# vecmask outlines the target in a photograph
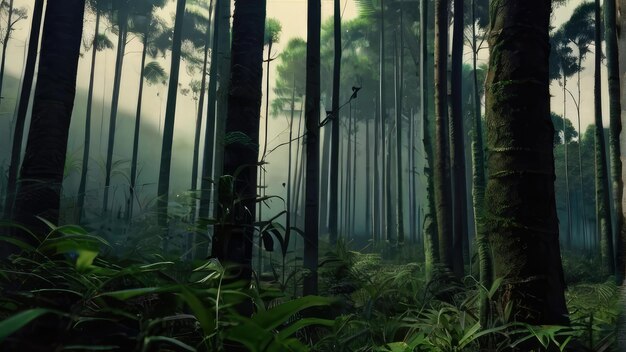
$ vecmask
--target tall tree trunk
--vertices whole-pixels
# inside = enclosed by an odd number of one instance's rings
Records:
[[[611,177],[613,193],[613,205],[615,209],[616,218],[615,225],[615,231],[617,242],[616,255],[617,280],[621,283],[624,279],[625,262],[624,243],[625,238],[623,226],[624,220],[622,201],[623,191],[622,168],[620,145],[620,135],[622,130],[621,119],[621,106],[619,66],[619,55],[617,41],[616,4],[614,0],[605,0],[605,34],[609,89],[609,104],[610,130],[609,139],[611,166]]]
[[[454,201],[453,251],[453,268],[457,278],[462,278],[464,274],[464,244],[468,239],[466,172],[464,145],[463,103],[462,93],[463,85],[463,79],[462,75],[463,67],[464,25],[464,12],[462,0],[454,0],[454,22],[452,44],[451,75],[451,107],[450,140],[452,145],[451,150],[451,165],[453,172]]]
[[[214,152],[215,155],[212,179],[218,180],[224,170],[225,144],[226,128],[229,105],[229,99],[231,80],[231,33],[230,28],[231,6],[231,1],[225,0],[220,0],[221,3],[216,7],[216,14],[221,17],[219,36],[216,37],[219,42],[219,58],[216,76],[218,79],[218,84],[219,88],[216,92],[216,102],[215,131]],[[213,209],[213,215],[216,219],[220,213],[219,202],[215,202]]]
[[[380,123],[381,165],[382,169],[381,176],[381,201],[380,205],[381,209],[381,239],[387,240],[389,236],[388,231],[390,224],[388,224],[388,215],[390,210],[388,206],[387,187],[389,182],[387,170],[388,167],[387,160],[385,139],[386,137],[386,130],[385,125],[386,121],[385,84],[384,80],[385,76],[385,50],[384,46],[385,40],[385,19],[385,0],[380,0],[380,6],[379,55],[379,105]]]
[[[371,152],[370,143],[371,139],[370,134],[370,119],[366,117],[365,122],[365,126],[366,130],[365,135],[365,178],[366,176],[365,187],[365,232],[366,238],[373,239],[373,235],[372,231],[373,227],[372,215],[371,192],[372,194],[371,173]]]
[[[264,0],[252,3],[240,0],[236,0],[233,21],[230,89],[228,96],[228,117],[226,121],[226,134],[241,133],[248,137],[249,141],[235,141],[224,146],[224,155],[223,174],[234,178],[234,193],[240,200],[231,211],[232,223],[227,223],[217,227],[213,239],[212,256],[218,258],[221,262],[238,264],[238,270],[234,274],[236,280],[249,282],[251,278],[251,269],[257,190],[257,175],[258,171],[260,115],[262,98],[263,58],[263,43],[266,13]],[[252,314],[251,304],[246,304],[245,315]],[[220,208],[220,218],[227,214]]]
[[[579,51],[579,55],[578,64],[579,69],[577,72],[577,88],[578,94],[576,106],[577,112],[577,118],[579,135],[578,146],[579,177],[579,190],[581,195],[581,199],[585,198],[584,197],[583,189],[582,154],[582,137],[584,133],[581,127],[581,88],[580,84],[581,80],[582,58]],[[586,231],[586,214],[585,205],[582,200],[580,203],[581,209],[581,231],[583,238],[587,236]],[[567,238],[566,247],[571,248],[572,244],[572,240],[571,236]],[[564,133],[565,133],[565,128],[563,129]]]
[[[303,175],[304,154],[301,150],[301,148],[304,144],[304,139],[298,139],[298,143],[296,149],[296,153],[295,168],[294,172],[296,180],[296,184],[294,190],[294,199],[295,201],[292,206],[293,208],[292,212],[295,218],[295,225],[296,227],[300,225],[299,223],[300,213],[302,207],[301,196],[301,192],[304,173]],[[304,101],[304,97],[302,97],[300,109],[300,115],[298,121],[298,131],[297,135],[298,137],[302,136],[303,113]]]
[[[58,223],[61,189],[69,129],[76,89],[76,80],[82,33],[85,0],[67,0],[62,2],[54,1],[47,3],[40,55],[38,77],[35,92],[30,126],[24,160],[21,169],[18,189],[15,203],[14,220],[26,226],[38,236],[44,236],[50,229],[36,217],[41,217],[54,224]],[[34,245],[34,238],[20,233],[17,238]],[[17,252],[16,248],[5,248],[5,255]]]
[[[334,49],[332,99],[332,115],[331,148],[330,185],[329,226],[329,240],[331,244],[336,243],[338,234],[338,192],[339,156],[340,130],[339,111],[341,62],[342,53],[341,30],[341,17],[340,0],[334,0],[334,12],[333,16],[334,24]]]
[[[565,133],[567,125],[566,126],[567,117],[566,119],[567,105],[567,95],[566,90],[567,82],[567,78],[564,71],[563,72],[563,125],[562,127],[564,132],[563,136],[564,142],[564,157],[565,191],[565,201],[566,205],[567,215],[566,239],[571,238],[572,234],[572,214],[571,199],[569,181],[569,163],[568,142]]]
[[[9,41],[11,37],[11,33],[13,29],[12,21],[12,17],[14,12],[14,0],[9,0],[8,8],[7,21],[7,25],[5,35],[4,34],[3,46],[0,59],[0,103],[4,97],[2,96],[3,88],[4,75],[5,71],[6,55]]]
[[[149,40],[151,15],[150,13],[143,36],[143,45],[139,79],[140,77],[136,110],[133,143],[133,147],[131,161],[131,168],[129,192],[129,198],[127,206],[127,212],[126,217],[129,221],[132,217],[135,200],[135,192],[137,177],[138,154],[141,120],[143,93],[145,64]]]
[[[403,177],[402,148],[402,99],[401,84],[400,62],[402,54],[402,47],[398,48],[397,36],[394,36],[394,42],[395,46],[394,55],[395,58],[394,63],[394,82],[395,107],[396,141],[396,202],[396,232],[397,236],[396,239],[398,244],[403,244],[405,239],[404,226],[404,214],[403,210],[404,206],[403,189]],[[400,16],[402,23],[402,12]]]
[[[305,109],[306,141],[306,175],[305,198],[305,226],[304,230],[305,236],[304,246],[303,265],[305,269],[309,270],[309,274],[304,278],[303,287],[303,295],[317,294],[318,239],[318,220],[319,214],[318,201],[319,197],[318,186],[319,164],[319,144],[318,140],[319,134],[320,94],[320,39],[321,17],[321,0],[308,0],[307,41],[306,68],[306,100]]]
[[[424,174],[426,175],[427,187],[426,191],[428,212],[425,212],[423,230],[425,261],[427,275],[430,275],[434,264],[438,263],[440,258],[438,249],[439,241],[437,234],[437,220],[434,193],[434,172],[433,172],[435,156],[434,156],[429,112],[428,105],[429,94],[428,89],[430,85],[428,81],[429,73],[428,30],[429,26],[428,19],[428,0],[421,0],[420,7],[420,54],[421,58],[420,71],[421,102],[423,133],[423,142],[426,159],[424,170]]]
[[[170,75],[164,123],[159,175],[158,182],[157,199],[158,209],[158,225],[165,235],[163,244],[165,249],[167,249],[169,237],[168,222],[168,207],[170,175],[173,140],[179,77],[182,39],[182,27],[184,19],[186,0],[177,0],[177,3],[172,44],[172,51]]]
[[[79,225],[85,213],[84,209],[84,205],[86,194],[86,187],[88,172],[90,149],[92,107],[96,61],[98,48],[97,47],[97,42],[99,33],[100,19],[100,11],[96,9],[96,20],[92,50],[91,65],[89,83],[87,104],[84,139],[83,154],[80,183],[79,184],[77,204],[77,222]]]
[[[357,176],[356,170],[357,160],[357,122],[356,118],[357,114],[357,103],[355,102],[353,117],[353,131],[354,135],[352,153],[353,153],[352,158],[352,176],[351,180],[352,186],[352,195],[351,200],[352,208],[350,217],[351,221],[350,227],[351,229],[352,238],[356,237],[355,227],[356,205],[356,186],[358,181]]]
[[[214,176],[213,170],[217,120],[216,115],[218,73],[218,67],[223,64],[224,58],[218,54],[222,49],[220,45],[225,41],[220,38],[223,37],[222,30],[226,30],[226,35],[229,36],[229,31],[230,1],[224,0],[215,0],[216,11],[213,23],[213,33],[208,88],[207,113],[201,175],[201,190],[199,210],[198,213],[200,218],[208,218],[210,213],[210,209]],[[204,258],[208,255],[209,241],[203,236],[196,234],[195,243],[196,251],[194,256],[197,258]],[[228,9],[228,15],[225,14],[225,9]]]
[[[372,222],[373,230],[372,239],[375,243],[379,241],[381,236],[381,207],[380,194],[381,190],[380,163],[380,133],[379,129],[381,116],[382,116],[378,107],[379,103],[379,99],[376,99],[376,108],[374,122],[374,132],[373,136],[374,142],[374,151],[373,155],[374,163],[374,174],[372,187],[373,195],[373,205],[372,203],[373,213]]]
[[[204,112],[204,105],[206,92],[206,88],[207,69],[209,56],[208,55],[211,44],[211,18],[213,10],[213,0],[210,0],[209,5],[209,13],[207,27],[205,35],[205,41],[202,74],[198,107],[194,140],[194,148],[192,164],[191,190],[195,192],[197,189],[199,160],[200,142],[202,123]],[[192,213],[195,218],[196,202],[194,200],[194,204]]]
[[[343,218],[345,231],[344,232],[345,239],[349,241],[352,237],[350,226],[350,214],[351,198],[350,193],[351,185],[353,180],[351,171],[352,159],[352,148],[351,135],[353,132],[352,108],[350,104],[349,108],[348,119],[348,125],[346,139],[346,162],[344,166],[346,176],[344,186],[344,214]]]
[[[487,184],[485,204],[485,228],[494,256],[495,276],[505,278],[500,293],[503,304],[513,304],[512,316],[518,321],[532,324],[567,325],[569,321],[564,295],[564,280],[560,256],[559,233],[554,184],[554,159],[553,154],[554,128],[550,119],[548,62],[550,53],[549,30],[551,7],[551,0],[530,0],[514,3],[503,0],[496,0],[491,4],[492,14],[489,39],[490,63],[487,78],[486,114],[489,180]]]
[[[601,45],[602,41],[601,12],[601,7],[600,0],[595,0],[595,43],[596,51],[594,57],[594,105],[595,127],[595,164],[596,169],[595,178],[596,193],[597,227],[600,236],[601,250],[601,255],[604,269],[607,273],[614,274],[613,240],[609,188],[607,159],[605,151],[606,147],[602,115],[601,76],[601,65],[602,58]]]
[[[332,131],[325,129],[323,136],[321,151],[322,151],[320,171],[321,182],[320,199],[320,229],[321,233],[329,233],[329,216],[328,207],[330,195],[329,196],[330,179],[331,175],[329,169],[330,169],[331,147],[331,137]]]
[[[117,18],[118,26],[118,41],[116,51],[116,59],[112,97],[111,104],[111,112],[109,124],[109,130],[107,148],[107,153],[105,169],[105,180],[103,202],[103,213],[108,212],[109,200],[109,191],[111,180],[111,173],[112,169],[115,135],[121,83],[122,71],[124,59],[127,35],[128,19],[127,5],[123,3],[119,3]]]
[[[292,156],[293,128],[295,109],[295,96],[296,86],[295,73],[293,77],[291,104],[290,108],[291,110],[289,126],[288,165],[287,185],[286,206],[287,210],[285,226],[285,242],[288,243],[291,234],[292,220],[292,162],[293,154]],[[259,263],[260,269],[262,273],[262,263]],[[297,248],[297,243],[294,243],[294,248]],[[283,262],[285,257],[283,254]]]
[[[30,31],[26,63],[18,107],[13,138],[12,142],[11,159],[9,169],[7,187],[7,194],[5,202],[5,218],[11,218],[15,197],[17,176],[20,164],[25,122],[33,84],[40,36],[42,15],[44,4],[44,0],[36,0],[33,9],[31,29]],[[0,74],[0,90],[2,83],[2,74]],[[3,51],[7,48],[6,40],[5,40]],[[0,105],[2,101],[1,91],[0,93]],[[3,61],[5,56],[3,52]]]
[[[472,159],[473,173],[472,181],[473,189],[473,202],[477,251],[479,259],[479,270],[480,282],[483,287],[487,289],[491,288],[493,280],[493,270],[491,257],[487,239],[484,230],[484,219],[485,179],[485,162],[483,138],[482,116],[481,111],[481,98],[479,94],[477,64],[478,51],[476,29],[476,0],[472,0],[472,13],[473,85],[474,107],[472,145]],[[485,290],[481,290],[480,303],[480,314],[479,318],[482,326],[487,326],[488,320],[490,314],[489,305],[489,299]]]
[[[435,160],[434,165],[435,199],[436,206],[439,242],[439,254],[441,263],[449,269],[453,270],[453,236],[451,180],[450,169],[449,126],[447,114],[447,76],[448,36],[448,0],[435,0],[435,103],[436,107],[435,116]]]

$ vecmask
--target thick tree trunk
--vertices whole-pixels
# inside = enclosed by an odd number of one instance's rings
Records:
[[[32,21],[29,39],[27,57],[21,91],[19,100],[14,132],[12,141],[11,160],[9,168],[7,187],[7,195],[5,201],[5,218],[11,218],[17,187],[17,177],[20,164],[25,122],[31,94],[37,58],[37,52],[39,47],[39,43],[44,2],[43,0],[37,0],[34,5],[32,17]],[[2,83],[2,76],[0,73],[0,90]],[[8,46],[5,40],[3,51]],[[0,105],[2,101],[1,91],[0,93]]]
[[[305,115],[306,137],[306,174],[305,197],[305,214],[303,267],[309,271],[303,282],[303,295],[317,294],[318,239],[319,213],[318,203],[319,199],[318,185],[319,165],[319,126],[320,104],[320,39],[321,17],[321,0],[309,0],[307,10],[308,18],[307,22],[306,93]]]
[[[184,17],[186,0],[177,0],[176,13],[172,46],[172,51],[170,75],[163,131],[163,135],[157,195],[158,220],[158,224],[161,230],[165,235],[163,245],[165,250],[167,248],[169,239],[168,222],[168,211],[169,189],[173,140],[179,77],[182,39],[182,28]]]
[[[454,22],[452,46],[451,79],[451,115],[450,140],[452,145],[451,150],[451,165],[453,172],[454,201],[453,252],[453,268],[456,276],[461,279],[464,275],[464,244],[468,238],[466,172],[464,147],[463,104],[462,92],[463,86],[462,76],[463,66],[464,26],[464,12],[462,0],[454,0]]]
[[[602,44],[601,9],[600,0],[595,0],[595,47],[601,50],[596,49],[594,57],[594,105],[595,127],[595,174],[597,221],[597,227],[599,234],[603,267],[607,274],[614,274],[613,237],[612,228],[608,174],[608,170],[602,113],[601,78],[602,62],[601,42]]]
[[[485,204],[485,228],[494,256],[495,276],[505,278],[499,294],[503,304],[513,304],[512,316],[518,321],[533,324],[568,324],[569,320],[564,296],[564,281],[560,255],[559,234],[554,185],[554,159],[553,154],[554,128],[550,119],[548,62],[550,49],[549,40],[549,28],[551,9],[551,0],[530,0],[514,3],[503,0],[496,0],[491,4],[492,16],[489,40],[490,62],[487,80],[487,97],[486,114],[489,180],[487,186]]]
[[[234,178],[233,194],[240,200],[229,213],[220,208],[220,218],[226,218],[228,222],[217,228],[213,238],[212,255],[224,263],[235,263],[238,267],[233,278],[246,283],[250,281],[256,207],[260,116],[262,98],[263,58],[263,44],[266,12],[264,1],[252,3],[240,0],[236,0],[233,21],[230,88],[228,98],[228,117],[226,121],[226,133],[241,133],[248,137],[248,141],[235,141],[224,146],[224,157],[223,174]],[[244,315],[252,313],[250,304],[246,304]]]
[[[605,0],[604,6],[605,20],[605,35],[609,90],[609,107],[610,129],[609,140],[611,167],[611,176],[613,195],[613,205],[615,209],[616,218],[614,231],[615,231],[617,241],[616,254],[617,280],[621,283],[624,279],[624,267],[625,263],[624,244],[625,239],[623,226],[624,220],[622,202],[623,191],[622,168],[620,145],[620,135],[622,130],[621,117],[621,106],[619,66],[619,54],[617,42],[616,4],[614,0]]]
[[[85,0],[67,0],[47,3],[40,55],[38,75],[33,105],[32,116],[24,159],[21,169],[19,184],[15,205],[14,220],[26,226],[39,236],[44,236],[50,229],[36,217],[41,217],[54,224],[58,223],[61,191],[69,130],[75,95],[77,70],[80,51]],[[19,239],[33,244],[34,239],[28,235],[23,237]]]
[[[453,234],[451,180],[450,169],[449,126],[447,112],[447,79],[448,29],[448,0],[435,0],[435,7],[435,134],[435,160],[434,165],[435,199],[436,206],[439,242],[439,254],[441,263],[449,269],[453,270]]]

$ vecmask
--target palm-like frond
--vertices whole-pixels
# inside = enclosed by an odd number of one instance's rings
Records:
[[[167,80],[167,75],[163,67],[156,61],[152,61],[147,64],[144,69],[144,77],[149,85],[160,84],[165,84],[166,78]]]

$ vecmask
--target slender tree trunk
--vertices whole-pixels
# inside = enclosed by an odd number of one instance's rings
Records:
[[[158,198],[158,225],[165,235],[163,246],[167,250],[169,238],[168,215],[169,187],[173,140],[179,77],[182,39],[182,27],[184,19],[186,0],[177,0],[176,14],[172,44],[172,50],[171,65],[166,108],[163,131],[163,135],[157,196]]]
[[[304,139],[298,139],[298,142],[296,150],[296,155],[295,166],[296,170],[294,172],[296,180],[294,195],[293,213],[295,218],[295,226],[299,226],[300,213],[302,209],[302,204],[300,199],[303,180],[303,169],[302,165],[304,164],[304,154],[301,150],[301,148],[304,144]],[[304,96],[302,99],[300,109],[300,115],[298,121],[299,123],[297,136],[300,137],[302,136],[303,112],[304,100]]]
[[[191,191],[197,191],[199,160],[200,142],[202,126],[202,122],[204,113],[204,106],[206,91],[206,84],[208,60],[209,58],[208,53],[212,43],[211,38],[211,19],[213,7],[213,0],[210,0],[209,5],[209,14],[206,32],[205,35],[205,40],[203,64],[199,99],[194,140],[194,148],[192,164]],[[194,200],[194,204],[192,213],[195,218],[195,211],[196,203]]]
[[[433,265],[439,262],[440,257],[438,249],[439,245],[439,240],[437,234],[437,220],[434,193],[434,174],[433,170],[435,157],[434,155],[428,104],[429,93],[428,89],[430,85],[428,81],[429,73],[428,30],[429,26],[428,19],[428,0],[421,0],[420,7],[420,52],[421,60],[420,71],[421,103],[423,130],[423,142],[426,159],[424,170],[424,174],[426,175],[427,187],[426,193],[427,199],[428,212],[425,212],[423,229],[425,260],[427,275],[431,275]]]
[[[566,129],[566,125],[567,97],[566,88],[567,82],[567,78],[563,71],[563,115],[564,147],[565,188],[565,198],[567,213],[566,240],[570,239],[572,235],[572,212],[569,182],[569,163],[568,142],[565,133]]]
[[[372,221],[373,229],[372,239],[375,243],[379,241],[381,232],[381,206],[380,197],[381,185],[379,160],[380,162],[380,148],[379,141],[380,143],[379,130],[381,113],[378,107],[378,99],[376,99],[376,109],[374,121],[374,133],[373,137],[374,141],[374,151],[373,155],[374,163],[374,174],[372,187],[373,195],[373,202],[372,206],[373,210],[373,217]]]
[[[143,34],[143,46],[139,79],[140,77],[135,119],[134,133],[133,140],[133,147],[131,161],[131,171],[130,178],[129,195],[126,218],[130,221],[132,219],[136,186],[137,176],[138,153],[140,132],[143,94],[145,64],[149,40],[150,25],[151,18],[149,18],[146,27],[146,29]]]
[[[198,214],[200,218],[208,218],[210,213],[210,209],[214,176],[213,168],[216,137],[216,127],[217,123],[216,112],[218,73],[218,67],[223,64],[224,58],[219,55],[221,47],[222,30],[226,30],[228,36],[229,28],[230,2],[226,0],[215,0],[216,11],[213,23],[213,34],[211,46],[211,64],[209,72],[208,97],[207,102],[207,116],[205,128],[205,137],[203,149],[203,153],[200,188],[201,188],[200,202]],[[196,251],[194,256],[197,258],[204,258],[208,255],[209,241],[205,238],[197,234],[195,240]],[[227,16],[224,10],[225,6],[228,10]]]
[[[351,199],[352,209],[350,218],[352,223],[350,225],[352,237],[353,239],[356,235],[355,227],[356,205],[356,187],[358,180],[356,171],[357,159],[357,103],[355,102],[353,118],[353,133],[354,135],[352,153],[353,153],[352,158],[353,161],[352,166],[352,195]]]
[[[307,22],[306,89],[305,120],[306,130],[306,157],[305,216],[305,236],[303,262],[303,267],[310,272],[304,279],[303,286],[303,295],[317,294],[318,239],[319,212],[318,203],[319,196],[318,187],[319,163],[319,140],[320,88],[320,39],[321,17],[321,0],[308,0],[308,18]]]
[[[2,52],[0,59],[0,103],[4,98],[2,94],[3,92],[3,85],[5,69],[6,57],[8,46],[9,41],[11,37],[11,33],[13,29],[12,18],[14,11],[14,0],[9,0],[8,9],[7,20],[7,24],[6,31],[4,36]]]
[[[346,162],[344,166],[346,176],[344,186],[344,214],[343,218],[345,231],[345,236],[346,240],[350,240],[353,234],[351,233],[350,224],[350,216],[351,198],[350,194],[351,184],[353,180],[353,176],[351,171],[352,159],[352,146],[351,135],[353,132],[353,124],[352,107],[350,103],[349,108],[348,121],[348,125],[346,139]]]
[[[404,226],[404,214],[403,210],[404,206],[403,189],[403,180],[402,143],[402,96],[401,87],[400,58],[402,54],[402,47],[398,48],[397,36],[394,36],[394,40],[395,48],[394,52],[395,56],[394,65],[394,82],[395,107],[396,141],[396,208],[396,223],[397,243],[400,244],[404,243],[405,239]],[[401,15],[401,23],[402,21],[402,13]]]
[[[596,190],[597,228],[599,232],[601,247],[601,254],[604,270],[610,274],[614,274],[613,238],[611,215],[608,174],[607,158],[605,152],[606,146],[602,116],[601,75],[601,65],[602,58],[601,45],[602,41],[601,12],[601,7],[600,0],[595,0],[595,43],[596,51],[594,57],[594,105],[595,127],[595,161],[596,167],[595,182]]]
[[[366,238],[373,239],[373,234],[372,230],[373,228],[372,213],[371,194],[373,190],[372,191],[371,176],[371,152],[370,143],[371,139],[370,134],[370,119],[366,117],[365,122],[365,126],[366,130],[365,135],[365,175],[366,179],[365,184],[365,226],[365,230]]]
[[[584,193],[583,193],[582,150],[582,140],[583,132],[581,126],[581,89],[580,85],[581,79],[581,69],[579,69],[577,73],[577,81],[578,101],[576,105],[577,113],[577,117],[579,136],[578,151],[579,173],[579,188],[582,200]],[[583,238],[586,237],[586,215],[585,204],[581,200],[581,231]],[[572,239],[570,235],[567,239],[566,247],[571,248],[572,246]],[[579,54],[578,67],[582,69],[582,58]],[[565,133],[565,128],[563,129],[564,133]]]
[[[8,175],[7,192],[5,203],[5,218],[11,218],[17,187],[17,177],[20,164],[25,122],[33,84],[40,36],[42,16],[44,4],[44,0],[37,0],[34,5],[32,17],[32,22],[29,37],[28,49],[23,82],[18,105],[17,116],[15,120],[15,127],[12,141],[11,158]],[[0,73],[0,90],[2,83],[2,76]],[[4,51],[7,46],[5,39]],[[0,92],[0,104],[2,100],[2,97]],[[5,56],[3,52],[3,61]]]
[[[453,172],[454,201],[453,252],[453,266],[455,274],[459,278],[464,277],[464,244],[468,239],[467,228],[467,203],[466,172],[464,146],[463,105],[462,93],[463,85],[462,76],[463,66],[464,26],[464,17],[463,0],[454,0],[454,22],[452,43],[451,82],[451,115],[450,140],[452,145],[451,150],[451,165]]]
[[[338,195],[339,153],[340,122],[339,117],[340,81],[342,51],[341,32],[341,17],[340,0],[334,0],[334,53],[333,70],[332,113],[331,148],[330,185],[329,226],[329,240],[331,244],[336,243],[338,234]]]
[[[24,159],[20,173],[19,185],[15,203],[14,220],[27,227],[38,236],[44,236],[50,229],[36,217],[41,217],[54,224],[58,223],[61,189],[69,129],[76,89],[76,80],[82,33],[85,0],[67,0],[62,2],[54,0],[47,5],[44,23],[40,55],[38,76],[33,103],[32,116]],[[22,233],[16,233],[17,238],[28,243],[35,244],[35,239]],[[4,247],[2,255],[18,252],[17,248]]]
[[[473,58],[473,85],[474,105],[473,128],[472,142],[473,188],[473,202],[477,251],[479,259],[479,265],[480,283],[487,290],[491,288],[493,280],[493,270],[491,257],[487,239],[484,230],[484,219],[485,179],[485,163],[483,136],[481,106],[481,98],[479,94],[478,82],[477,61],[478,52],[476,36],[476,0],[472,0],[472,36]],[[486,291],[481,289],[480,306],[480,314],[479,318],[482,326],[487,326],[488,320],[490,313],[489,300]]]
[[[268,48],[266,64],[266,78],[265,111],[265,121],[264,140],[263,151],[261,155],[259,169],[259,185],[261,186],[260,191],[263,197],[266,195],[266,189],[267,185],[265,182],[266,176],[266,172],[263,166],[266,157],[268,141],[269,123],[269,103],[270,81],[270,69],[272,45],[273,45],[271,37],[268,44]],[[259,270],[262,270],[263,262],[263,243],[261,234],[259,233],[258,249],[257,253]],[[264,202],[258,202],[258,219],[259,223],[263,221],[263,208]],[[283,272],[285,268],[285,257],[283,254]],[[284,281],[284,274],[283,279]]]
[[[224,169],[225,145],[224,140],[226,133],[226,127],[229,105],[229,95],[231,83],[231,33],[230,28],[231,6],[231,2],[226,0],[222,0],[215,13],[221,17],[219,36],[216,37],[219,42],[219,58],[216,76],[218,79],[218,84],[219,88],[216,93],[217,97],[217,107],[215,121],[215,131],[214,152],[215,155],[212,179],[217,180],[221,176]],[[220,212],[219,202],[214,202],[213,215],[216,219]]]
[[[450,161],[449,157],[450,151],[448,140],[449,136],[449,125],[447,115],[447,93],[448,13],[448,0],[435,0],[435,103],[436,107],[435,122],[436,129],[434,173],[435,187],[435,200],[437,211],[437,218],[439,241],[439,250],[440,260],[443,265],[451,270],[453,269],[453,236]]]
[[[118,30],[118,40],[117,47],[113,89],[111,104],[111,112],[109,124],[109,130],[107,148],[107,153],[105,169],[105,181],[103,203],[103,213],[107,213],[109,204],[109,191],[111,180],[111,173],[112,169],[115,134],[121,84],[122,71],[124,59],[127,35],[128,17],[127,9],[125,4],[121,4],[117,14]]]
[[[496,0],[491,4],[492,16],[489,40],[490,62],[487,78],[487,98],[486,112],[489,180],[487,186],[485,204],[486,221],[485,228],[494,256],[495,275],[505,280],[499,294],[502,304],[513,304],[512,315],[517,321],[532,324],[567,325],[569,321],[564,295],[564,281],[560,255],[559,234],[554,185],[554,160],[553,153],[554,129],[550,117],[548,64],[550,51],[549,30],[551,7],[551,0],[530,0],[512,3],[504,0]],[[524,351],[536,348],[536,341],[521,347]],[[515,38],[515,45],[510,45],[511,38]]]
[[[223,174],[233,178],[234,182],[233,192],[240,200],[234,207],[230,213],[220,210],[220,218],[230,216],[232,221],[217,227],[213,238],[212,255],[222,262],[238,264],[238,268],[234,275],[235,280],[249,282],[252,272],[251,268],[257,191],[257,175],[258,171],[260,114],[262,101],[263,55],[263,42],[266,13],[265,8],[265,1],[251,3],[240,0],[236,0],[233,19],[231,69],[230,88],[228,98],[228,117],[226,121],[226,133],[242,133],[250,139],[246,142],[236,141],[224,146],[224,157]],[[247,302],[241,314],[248,315],[252,313],[251,302]]]
[[[287,244],[291,234],[292,220],[292,155],[293,127],[295,111],[295,96],[296,86],[295,73],[293,79],[291,103],[291,112],[289,126],[289,138],[288,161],[287,189],[286,204],[287,212],[286,216],[285,229],[285,236]],[[294,248],[298,249],[297,248],[297,243],[294,243]],[[262,272],[262,263],[259,263],[261,270]]]
[[[604,4],[605,22],[605,34],[609,89],[609,104],[610,130],[609,139],[611,166],[611,177],[613,193],[613,205],[615,209],[616,218],[615,225],[615,232],[617,241],[616,254],[616,269],[617,279],[620,283],[624,280],[625,262],[624,244],[625,238],[623,226],[624,220],[624,216],[622,204],[623,189],[622,170],[622,165],[620,147],[620,135],[622,130],[621,117],[621,106],[619,66],[619,55],[617,41],[616,4],[614,0],[605,0]]]
[[[392,170],[393,167],[392,140],[391,136],[393,131],[393,125],[389,126],[388,135],[385,135],[387,146],[385,156],[386,160],[385,175],[385,199],[386,213],[385,211],[386,225],[385,229],[386,235],[386,239],[388,243],[393,244],[397,241],[397,237],[394,237],[393,195]]]
[[[325,128],[322,143],[322,157],[320,171],[321,189],[320,194],[321,198],[320,211],[320,233],[329,233],[329,211],[328,207],[330,195],[329,196],[330,180],[331,175],[329,171],[330,167],[331,149],[331,136],[332,132]]]
[[[381,0],[380,3],[381,8],[380,10],[379,65],[379,107],[380,121],[381,165],[382,169],[381,176],[381,236],[382,239],[387,240],[389,236],[388,231],[390,224],[388,224],[388,215],[390,210],[387,203],[388,198],[387,195],[388,194],[387,187],[389,181],[387,173],[387,160],[385,140],[386,136],[386,130],[385,125],[386,121],[385,84],[384,80],[385,76],[385,51],[384,47],[385,39],[385,23],[384,19],[385,11],[385,1]]]

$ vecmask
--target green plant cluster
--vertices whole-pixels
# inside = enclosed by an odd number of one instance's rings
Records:
[[[522,351],[529,341],[562,351],[574,345],[582,351],[610,351],[615,341],[615,325],[619,310],[616,284],[589,282],[593,265],[577,267],[578,272],[570,282],[568,297],[572,323],[571,327],[551,326],[531,326],[514,322],[510,315],[511,307],[500,304],[494,294],[503,282],[497,279],[492,288],[483,288],[470,276],[461,282],[439,267],[428,280],[422,264],[398,264],[375,253],[360,253],[341,243],[320,260],[320,292],[329,298],[314,296],[293,298],[290,279],[300,286],[295,274],[281,279],[277,273],[273,279],[257,277],[248,288],[229,279],[234,268],[225,268],[216,260],[193,262],[161,257],[161,261],[147,262],[137,257],[125,258],[110,255],[110,245],[105,239],[95,236],[76,226],[48,226],[52,229],[36,248],[9,237],[0,240],[22,247],[23,253],[2,262],[0,270],[0,348],[4,351],[321,351],[391,351],[395,352],[502,351],[515,347]],[[478,290],[485,290],[499,318],[482,327],[478,319]],[[2,224],[14,231],[29,231],[11,224]],[[250,318],[245,315],[246,306],[255,312]]]

